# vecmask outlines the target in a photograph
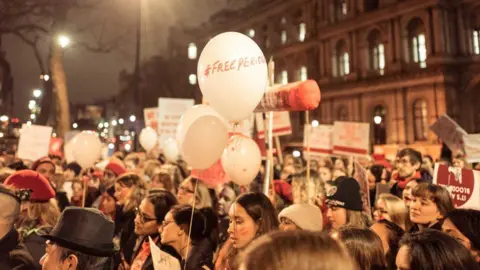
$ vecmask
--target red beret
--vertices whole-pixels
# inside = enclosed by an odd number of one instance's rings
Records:
[[[22,170],[16,172],[12,174],[5,180],[4,184],[8,186],[12,186],[17,189],[29,189],[32,191],[30,201],[35,202],[45,202],[50,199],[55,197],[55,192],[53,188],[47,179],[43,176],[37,172],[30,170]]]
[[[110,170],[117,176],[119,176],[127,172],[127,171],[123,165],[119,164],[119,163],[114,161],[110,161],[105,168]]]
[[[32,166],[32,170],[35,171],[36,171],[38,167],[42,164],[46,163],[51,164],[55,169],[56,167],[55,165],[49,157],[44,157],[42,158],[41,158],[35,161]]]

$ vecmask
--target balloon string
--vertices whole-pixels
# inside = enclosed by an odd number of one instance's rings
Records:
[[[188,235],[187,244],[187,250],[185,256],[185,261],[184,270],[186,269],[187,265],[188,258],[189,252],[190,239],[192,230],[192,227],[194,214],[196,203],[196,198],[198,186],[198,179],[196,179],[194,194],[193,198],[194,198],[192,206],[192,211],[190,221],[189,231]]]

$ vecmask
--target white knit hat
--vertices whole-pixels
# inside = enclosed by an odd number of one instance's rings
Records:
[[[278,218],[280,219],[283,217],[287,218],[293,222],[298,227],[303,230],[310,231],[322,231],[323,227],[323,218],[321,210],[317,206],[309,204],[294,204],[282,210],[279,214]]]

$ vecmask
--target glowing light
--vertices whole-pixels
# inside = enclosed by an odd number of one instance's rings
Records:
[[[33,95],[36,99],[37,98],[41,97],[42,93],[42,90],[38,89],[34,89],[36,90],[33,90]]]
[[[135,115],[131,115],[129,119],[131,123],[132,122],[135,122],[136,120],[136,116]]]
[[[78,128],[78,124],[77,123],[73,123],[72,127],[75,129]]]
[[[52,133],[52,137],[57,137],[57,134],[56,133]]]
[[[382,122],[382,117],[380,116],[375,116],[373,120],[374,120],[374,123],[378,125],[379,124]]]
[[[121,117],[118,121],[118,122],[120,125],[124,124],[124,119],[122,118]]]
[[[9,118],[7,115],[4,115],[0,116],[0,121],[5,122],[6,122],[10,119]]]
[[[98,125],[98,129],[102,129],[103,127],[103,123],[99,123]]]
[[[29,126],[33,123],[30,121],[28,121],[26,122],[27,126]]]
[[[313,120],[311,124],[313,128],[314,127],[318,127],[319,125],[319,121],[317,120]]]
[[[43,75],[43,80],[45,81],[49,81],[50,77],[49,75]]]
[[[57,40],[59,45],[60,45],[61,48],[66,48],[71,42],[70,38],[64,35],[60,35]]]
[[[112,123],[111,121],[112,126],[117,126],[117,124],[118,124],[116,120],[112,120]]]
[[[128,153],[131,149],[131,145],[130,144],[126,144],[125,147],[125,149]]]
[[[110,127],[109,126],[109,123],[107,122],[105,122],[103,126],[106,128]]]
[[[111,144],[108,144],[108,148],[110,149],[114,149],[114,147],[115,147],[113,143],[109,143]]]
[[[297,158],[301,156],[301,155],[300,151],[296,150],[295,149],[292,153],[293,156]]]
[[[30,119],[34,120],[36,117],[36,115],[35,114],[31,114],[30,117]]]

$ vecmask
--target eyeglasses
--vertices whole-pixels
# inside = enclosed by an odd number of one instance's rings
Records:
[[[135,210],[136,216],[137,214],[140,218],[140,221],[143,223],[145,223],[153,221],[157,221],[157,219],[155,218],[151,218],[144,216],[146,215],[142,213],[138,208],[138,206]]]
[[[162,227],[164,228],[171,223],[175,222],[173,221],[166,221],[165,219],[162,223]]]
[[[189,189],[185,187],[180,186],[178,189],[179,189],[179,191],[186,193],[188,193],[193,194],[194,192],[194,191]]]

